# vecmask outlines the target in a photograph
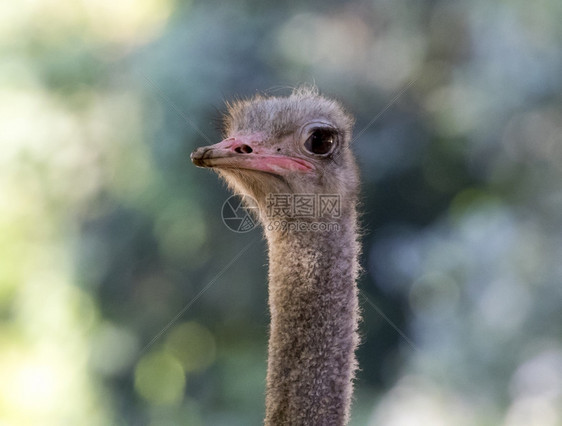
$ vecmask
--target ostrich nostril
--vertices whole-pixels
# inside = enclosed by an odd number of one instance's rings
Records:
[[[234,151],[241,154],[243,153],[248,154],[253,152],[252,148],[249,146],[245,144],[241,144],[234,149]]]

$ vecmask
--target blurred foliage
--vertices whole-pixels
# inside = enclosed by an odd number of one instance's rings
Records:
[[[212,173],[196,169],[188,161],[191,149],[218,139],[224,100],[257,93],[287,94],[295,84],[315,82],[325,94],[341,99],[357,117],[356,150],[363,175],[362,219],[364,251],[360,286],[380,312],[363,302],[361,361],[352,424],[395,425],[562,425],[562,95],[562,3],[555,0],[486,2],[473,0],[463,2],[386,0],[291,3],[143,0],[82,2],[44,0],[0,3],[0,94],[0,425],[58,425],[62,424],[239,425],[259,424],[263,416],[267,334],[266,258],[259,231],[237,235],[223,226],[219,210],[229,194]],[[412,348],[380,313],[381,311],[415,343]]]

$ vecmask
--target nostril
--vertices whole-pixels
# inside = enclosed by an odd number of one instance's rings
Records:
[[[248,154],[253,152],[252,148],[249,146],[245,144],[241,144],[234,149],[234,151],[241,154],[244,153]]]

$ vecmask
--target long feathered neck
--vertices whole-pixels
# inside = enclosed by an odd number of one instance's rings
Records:
[[[348,422],[352,391],[352,384],[356,363],[354,352],[358,343],[357,326],[359,317],[356,281],[358,270],[357,258],[359,250],[356,233],[356,211],[346,211],[328,231],[307,232],[287,231],[266,231],[269,251],[269,304],[271,315],[267,380],[266,415],[265,425],[344,425]]]

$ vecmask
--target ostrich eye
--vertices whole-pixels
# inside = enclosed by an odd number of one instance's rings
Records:
[[[319,155],[325,155],[331,152],[336,142],[336,135],[334,131],[330,129],[325,129],[317,128],[312,131],[310,135],[307,139],[304,144],[305,149],[311,153]]]

